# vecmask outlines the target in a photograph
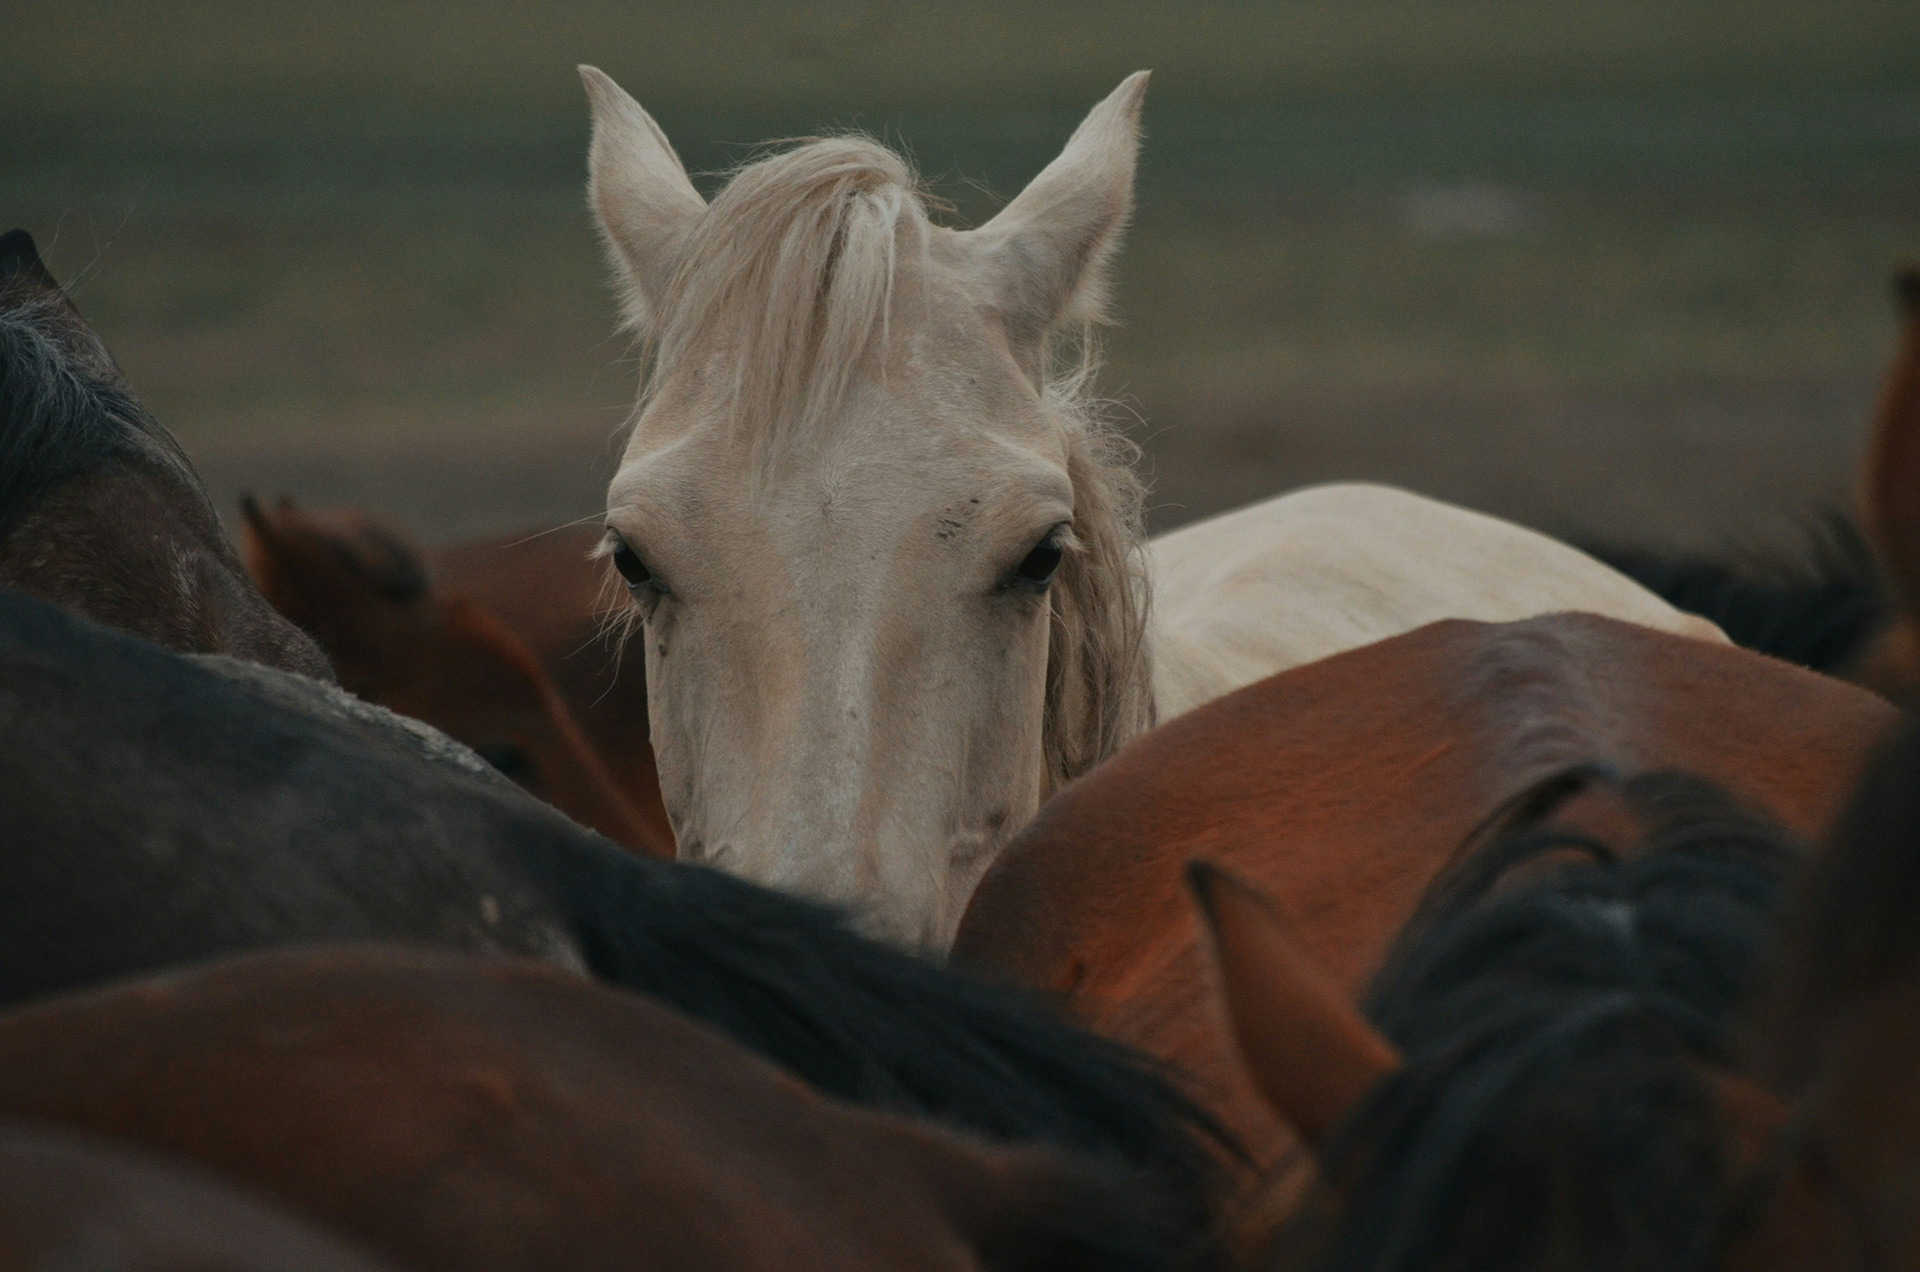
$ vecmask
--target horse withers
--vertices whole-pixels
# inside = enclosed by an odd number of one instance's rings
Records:
[[[69,610],[181,651],[229,654],[329,681],[333,673],[316,643],[267,604],[243,569],[197,473],[173,437],[141,407],[107,350],[42,263],[30,235],[17,229],[0,237],[0,585],[42,597]]]
[[[1323,487],[1143,543],[1135,450],[1093,403],[1089,363],[1055,356],[1107,313],[1108,272],[1130,209],[1145,72],[1130,77],[1086,117],[1061,154],[989,223],[963,232],[933,224],[916,177],[896,153],[854,136],[811,142],[744,167],[708,206],[653,120],[602,72],[583,68],[594,119],[590,193],[649,372],[608,502],[608,556],[627,584],[644,642],[655,757],[682,854],[769,884],[864,907],[877,930],[908,944],[945,948],[975,883],[1043,799],[1154,724],[1263,675],[1450,616],[1500,621],[1577,608],[1717,640],[1717,633],[1595,561],[1530,531],[1379,486]]]

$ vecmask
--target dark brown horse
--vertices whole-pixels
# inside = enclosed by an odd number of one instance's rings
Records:
[[[1275,676],[1163,725],[1051,800],[984,879],[962,924],[953,958],[1062,995],[1078,1020],[1172,1062],[1202,1080],[1235,1130],[1270,1161],[1294,1141],[1248,1084],[1215,1027],[1197,932],[1185,905],[1181,875],[1189,858],[1213,859],[1281,900],[1307,953],[1346,994],[1360,993],[1429,886],[1477,824],[1517,793],[1570,766],[1593,765],[1624,773],[1676,767],[1699,773],[1808,836],[1822,832],[1873,748],[1894,726],[1897,712],[1873,694],[1738,648],[1687,640],[1593,616],[1561,615],[1511,624],[1442,623]]]
[[[43,265],[30,235],[17,229],[0,237],[0,585],[37,595],[69,610],[184,652],[223,653],[329,680],[333,674],[315,642],[275,612],[247,577],[192,465],[171,435],[141,407],[108,352]]]
[[[55,1272],[380,1272],[389,1266],[284,1211],[182,1163],[139,1154],[121,1146],[35,1125],[0,1124],[0,1267]]]
[[[0,1111],[114,1138],[216,1169],[420,1272],[507,1272],[826,1268],[857,1272],[908,1269],[1140,1269],[1172,1266],[1183,1228],[1154,1189],[1099,1165],[1041,1150],[996,1147],[944,1128],[830,1101],[732,1043],[644,999],[594,985],[548,964],[359,946],[257,955],[29,1007],[0,1018]]]
[[[306,512],[285,498],[270,510],[245,499],[247,561],[260,588],[278,610],[320,641],[348,690],[464,741],[523,787],[592,828],[648,855],[670,858],[675,852],[649,744],[642,659],[624,660],[602,637],[597,602],[601,571],[587,557],[600,534],[591,528],[572,528],[535,536],[480,540],[430,552],[397,527],[355,510]]]

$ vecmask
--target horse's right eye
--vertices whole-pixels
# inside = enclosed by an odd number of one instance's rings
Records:
[[[630,589],[655,586],[654,576],[645,563],[623,539],[617,539],[611,555],[614,565]]]

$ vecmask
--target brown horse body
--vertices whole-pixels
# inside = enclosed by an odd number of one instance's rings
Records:
[[[1303,951],[1296,928],[1258,888],[1202,862],[1188,868],[1223,1013],[1253,1084],[1310,1148],[1321,1186],[1280,1193],[1271,1268],[1719,1267],[1732,1272],[1850,1272],[1920,1268],[1920,942],[1920,732],[1910,722],[1877,758],[1818,852],[1694,776],[1661,772],[1619,782],[1588,771],[1555,775],[1489,823],[1434,885],[1369,987],[1364,1018]],[[1796,874],[1798,896],[1780,912],[1784,886]]]
[[[1051,800],[983,880],[961,927],[954,958],[1060,994],[1080,1021],[1167,1060],[1194,1076],[1259,1159],[1271,1162],[1295,1141],[1249,1084],[1218,1027],[1181,872],[1190,858],[1215,860],[1279,899],[1306,954],[1349,994],[1358,993],[1433,880],[1478,823],[1511,797],[1568,766],[1595,765],[1625,773],[1677,767],[1703,775],[1807,836],[1823,830],[1875,743],[1894,726],[1895,710],[1869,693],[1746,651],[1682,639],[1590,615],[1559,615],[1507,625],[1446,622],[1275,676],[1162,726]]]
[[[642,998],[603,988],[540,962],[452,957],[386,947],[349,946],[249,956],[29,1007],[0,1018],[0,1112],[125,1141],[218,1171],[421,1272],[544,1272],[548,1269],[954,1269],[1141,1265],[1165,1256],[1157,1202],[1123,1178],[1046,1151],[991,1146],[951,1131],[834,1102],[728,1041]]]
[[[599,534],[590,529],[474,541],[431,552],[396,527],[356,510],[305,511],[284,500],[271,510],[245,500],[248,562],[262,590],[278,610],[314,635],[333,660],[344,686],[365,699],[433,725],[470,746],[530,791],[583,823],[649,856],[672,857],[674,849],[649,745],[644,682],[639,658],[624,663],[602,637],[597,601],[601,573],[587,558]]]
[[[43,1126],[0,1126],[0,1268],[116,1272],[379,1272],[388,1267],[334,1237],[198,1171],[101,1142],[49,1130]]]

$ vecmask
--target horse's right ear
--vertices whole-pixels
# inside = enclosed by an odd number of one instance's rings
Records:
[[[24,229],[14,229],[0,236],[0,287],[21,289],[31,293],[60,293],[59,285],[40,257],[32,236]]]
[[[638,329],[653,318],[680,263],[687,235],[707,209],[661,128],[639,104],[600,69],[583,65],[578,68],[589,98],[593,122],[589,162],[589,201],[612,257],[623,278],[623,305],[628,323]]]
[[[1920,267],[1903,269],[1895,276],[1896,292],[1902,312],[1902,332],[1880,396],[1866,452],[1859,511],[1863,525],[1893,585],[1900,611],[1909,623],[1920,617]]]
[[[1212,864],[1196,860],[1187,865],[1188,884],[1206,931],[1218,996],[1247,1071],[1274,1111],[1316,1149],[1374,1085],[1399,1067],[1400,1055],[1296,944],[1269,900],[1250,885]]]

